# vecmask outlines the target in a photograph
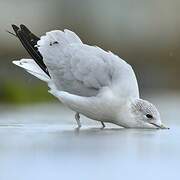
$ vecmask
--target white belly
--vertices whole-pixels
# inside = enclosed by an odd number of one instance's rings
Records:
[[[124,101],[122,99],[120,100],[116,98],[110,93],[101,94],[101,95],[93,97],[84,97],[70,94],[66,92],[58,91],[54,92],[50,92],[54,95],[59,99],[67,106],[74,111],[84,115],[89,118],[90,118],[94,120],[107,122],[116,123],[117,117],[118,112],[119,114],[120,109],[122,109],[124,105]]]

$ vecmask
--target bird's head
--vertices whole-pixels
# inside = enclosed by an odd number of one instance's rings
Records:
[[[168,128],[164,126],[161,121],[160,114],[155,106],[149,102],[145,100],[139,99],[138,99],[131,103],[131,113],[133,117],[134,120],[136,121],[137,127],[148,128],[153,128],[166,129]]]

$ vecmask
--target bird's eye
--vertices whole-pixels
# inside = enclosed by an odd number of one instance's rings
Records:
[[[152,119],[154,117],[150,114],[146,114],[146,116],[148,119]]]

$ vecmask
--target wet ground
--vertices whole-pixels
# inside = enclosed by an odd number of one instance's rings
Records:
[[[102,130],[100,123],[89,120],[83,117],[82,120],[83,128],[79,131],[75,129],[76,125],[74,119],[74,113],[59,104],[44,104],[24,106],[1,106],[0,113],[0,180],[60,180],[64,179],[83,180],[91,180],[130,179],[144,179],[148,180],[153,179],[180,179],[180,174],[179,170],[180,164],[180,125],[179,121],[180,113],[179,108],[180,103],[179,98],[175,97],[159,99],[155,97],[153,100],[158,105],[164,121],[170,128],[170,130],[149,130],[123,129],[116,126],[109,125],[106,129]]]

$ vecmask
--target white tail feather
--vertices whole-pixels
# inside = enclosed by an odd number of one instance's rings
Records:
[[[20,59],[22,60],[14,61],[13,60],[13,64],[14,64],[24,69],[28,72],[33,75],[39,79],[48,83],[49,83],[50,79],[48,75],[46,74],[45,73],[36,63],[33,59]]]

